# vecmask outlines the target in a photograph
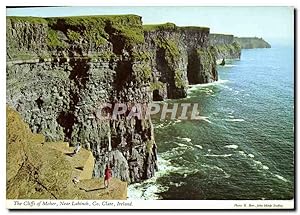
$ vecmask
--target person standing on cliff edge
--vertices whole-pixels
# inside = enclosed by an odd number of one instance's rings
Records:
[[[106,166],[104,177],[104,187],[107,188],[108,188],[109,184],[109,182],[112,176],[112,172],[108,163]]]

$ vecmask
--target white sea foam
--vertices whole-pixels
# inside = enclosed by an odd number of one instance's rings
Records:
[[[246,153],[243,151],[239,151],[240,154],[244,156],[246,156]]]
[[[234,122],[243,122],[246,120],[242,119],[225,119],[225,121]]]
[[[264,165],[261,167],[265,170],[268,170],[270,168],[268,166]]]
[[[200,149],[202,149],[204,148],[200,145],[196,145],[194,146]]]
[[[139,200],[143,199],[144,200],[148,200],[159,199],[159,195],[157,193],[167,190],[167,187],[165,187],[156,182],[158,178],[168,174],[171,172],[177,172],[179,168],[172,166],[172,165],[169,161],[165,160],[159,156],[158,155],[159,171],[156,172],[155,177],[152,177],[152,178],[142,182],[143,183],[138,183],[132,184],[128,186],[128,199],[131,200]]]
[[[215,165],[211,166],[212,165],[203,164],[200,166],[207,168],[219,171],[223,173],[224,173],[225,177],[226,178],[228,178],[232,175],[229,174],[221,168]]]
[[[265,170],[269,170],[269,167],[265,165],[262,165],[264,164],[260,161],[254,160],[253,161],[255,165],[260,167],[261,168]]]
[[[275,174],[276,177],[281,180],[285,182],[288,182],[288,180],[284,178],[284,177],[277,174]]]
[[[209,120],[207,119],[210,117],[203,116],[199,116],[200,120],[206,121],[207,122],[211,124],[212,122]]]
[[[207,157],[229,157],[233,155],[231,154],[207,154],[203,156]]]
[[[182,143],[177,143],[177,142],[175,143],[181,147],[187,147],[187,145]]]
[[[186,142],[191,142],[191,139],[186,137],[175,137],[178,139],[182,140]]]
[[[239,146],[233,144],[231,145],[227,145],[224,147],[232,149],[237,149],[238,147]]]
[[[226,64],[222,67],[236,67],[236,65],[230,64]]]
[[[182,121],[178,119],[175,120],[169,121],[164,121],[160,123],[155,125],[154,128],[164,128],[177,124],[175,123],[179,123]]]
[[[181,186],[185,184],[185,182],[173,183],[175,182],[172,182],[168,183],[172,186],[180,187]]]
[[[252,154],[248,154],[249,157],[253,158],[256,157]]]
[[[189,87],[188,91],[194,91],[204,87],[212,86],[217,85],[223,84],[229,82],[229,80],[223,80],[219,79],[219,80],[214,82],[203,84],[201,84],[189,85]]]
[[[254,165],[262,165],[262,162],[261,161],[254,160],[252,161],[256,164]]]

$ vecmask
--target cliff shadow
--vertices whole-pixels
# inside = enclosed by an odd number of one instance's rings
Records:
[[[197,50],[193,49],[188,55],[187,73],[187,76],[189,84],[193,84],[204,83],[204,81],[200,75],[199,75],[201,68],[202,65],[201,64],[198,57]]]

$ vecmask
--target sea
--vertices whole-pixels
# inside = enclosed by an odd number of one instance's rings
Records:
[[[156,140],[158,152],[158,164],[159,170],[154,177],[141,183],[128,185],[128,199],[137,200],[161,199],[172,200],[263,200],[281,200],[294,198],[294,78],[294,50],[292,46],[275,46],[269,49],[243,49],[240,60],[227,61],[226,66],[218,66],[219,80],[213,83],[190,86],[187,98],[176,100],[167,100],[166,103],[199,103],[199,115],[203,116],[203,120],[167,120],[153,119]]]

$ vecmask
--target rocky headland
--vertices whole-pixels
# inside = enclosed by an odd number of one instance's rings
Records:
[[[246,49],[261,48],[271,48],[271,45],[262,38],[254,37],[235,37],[235,40],[240,44],[242,49]]]

